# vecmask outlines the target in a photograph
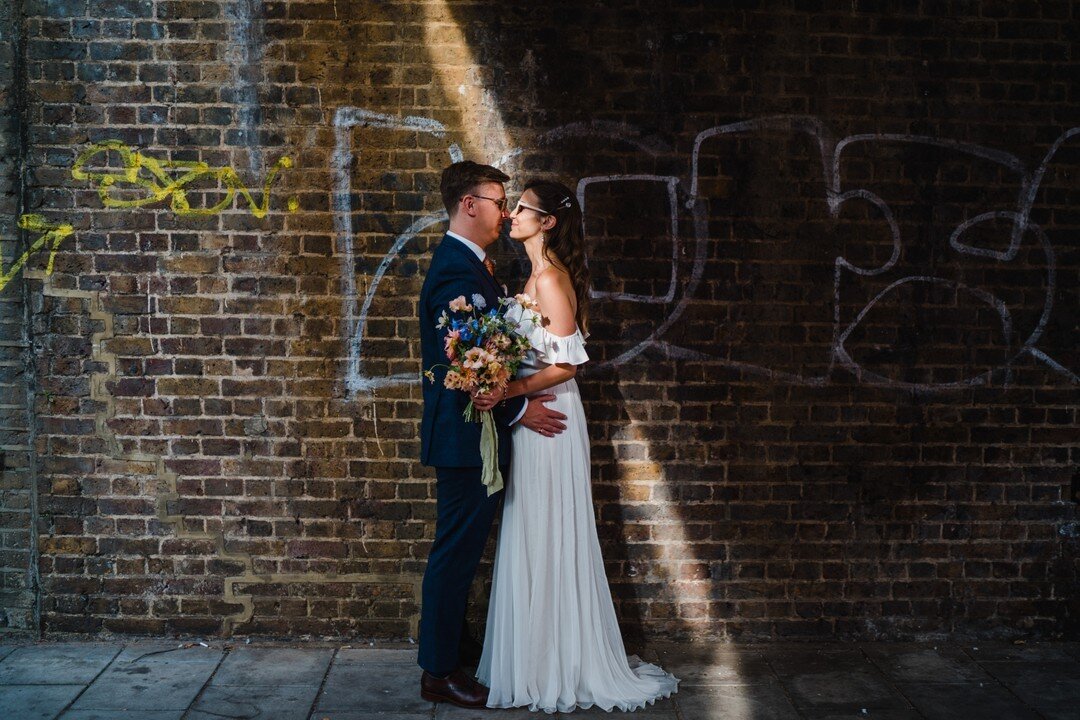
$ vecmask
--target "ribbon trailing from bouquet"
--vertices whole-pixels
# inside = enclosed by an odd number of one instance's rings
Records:
[[[487,488],[487,496],[489,497],[503,488],[503,479],[499,468],[498,455],[498,439],[495,421],[491,411],[484,411],[480,413],[482,426],[481,431],[480,450],[483,464],[482,471],[482,482]]]

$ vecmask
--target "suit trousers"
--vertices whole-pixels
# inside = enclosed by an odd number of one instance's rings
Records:
[[[452,468],[440,467],[436,469],[437,489],[437,513],[435,538],[431,548],[423,580],[422,590],[418,664],[426,671],[440,677],[450,673],[460,665],[459,650],[465,618],[468,593],[489,535],[492,523],[503,496],[502,490],[488,498],[486,488],[481,481],[481,468]],[[508,476],[509,466],[501,468],[504,479]]]

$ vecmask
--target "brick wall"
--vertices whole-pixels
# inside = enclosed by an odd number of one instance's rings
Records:
[[[437,175],[457,155],[500,163],[516,181],[543,174],[567,181],[584,201],[596,295],[589,348],[595,360],[581,380],[593,439],[593,490],[611,586],[627,637],[794,637],[1049,636],[1078,633],[1077,378],[1077,181],[1076,10],[1070,2],[854,2],[624,3],[417,3],[122,0],[25,0],[32,210],[71,227],[48,274],[44,251],[30,266],[35,355],[43,624],[46,632],[415,636],[420,578],[434,526],[434,477],[417,463],[419,403],[415,302],[431,248],[442,230]],[[499,263],[511,286],[524,273],[522,254],[503,243]]]
[[[26,370],[30,356],[25,309],[26,287],[20,276],[12,276],[0,292],[0,636],[31,633],[36,630],[34,572],[36,564],[33,551],[34,481],[31,470],[27,382],[32,381]],[[19,238],[16,222],[21,207],[23,183],[19,179],[25,97],[21,81],[22,42],[19,7],[6,2],[0,10],[0,176],[0,275],[5,275],[28,245]]]

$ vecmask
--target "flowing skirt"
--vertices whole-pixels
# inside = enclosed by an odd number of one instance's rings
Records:
[[[590,448],[584,413],[576,382],[572,379],[547,391],[558,397],[547,406],[567,414],[566,431],[550,439],[518,425],[513,431],[513,452],[498,540],[483,653],[477,676],[489,689],[489,708],[529,707],[531,711],[564,712],[598,706],[606,711],[639,709],[677,691],[678,679],[655,666],[626,655],[608,585],[596,529],[591,489]]]

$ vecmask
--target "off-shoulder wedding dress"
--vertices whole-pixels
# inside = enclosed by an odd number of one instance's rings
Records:
[[[488,708],[529,707],[531,711],[564,712],[598,706],[606,711],[639,709],[677,691],[678,679],[656,666],[626,655],[607,581],[595,524],[591,489],[590,446],[583,406],[576,381],[572,379],[544,391],[557,397],[546,405],[567,415],[565,432],[549,438],[518,425],[513,430],[511,463],[498,539],[483,652],[478,668],[478,679],[490,688]],[[533,374],[554,363],[584,364],[588,359],[581,330],[565,337],[553,335],[534,321],[534,314],[514,303],[508,308],[506,316],[518,322],[519,331],[528,336],[533,346],[519,371],[519,376]]]

